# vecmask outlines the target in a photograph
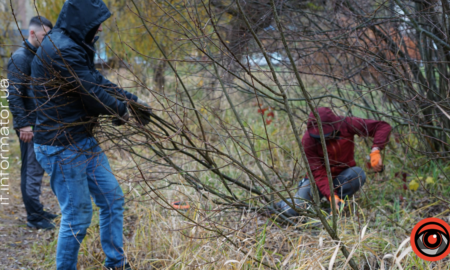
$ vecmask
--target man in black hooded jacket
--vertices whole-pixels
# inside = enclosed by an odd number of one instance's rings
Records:
[[[30,21],[28,29],[29,33],[28,39],[24,41],[21,47],[15,51],[7,65],[9,82],[8,95],[9,108],[13,116],[13,125],[19,137],[22,163],[21,166],[21,189],[22,197],[27,215],[27,226],[40,229],[51,229],[55,227],[51,220],[58,216],[45,211],[40,201],[41,187],[44,170],[36,159],[34,150],[33,137],[33,127],[35,124],[36,115],[35,110],[36,107],[30,85],[31,68],[31,64],[36,52],[44,37],[53,27],[52,23],[44,17],[35,16]]]
[[[37,116],[35,132],[35,150],[38,161],[50,176],[51,186],[58,199],[61,209],[62,216],[58,240],[56,262],[58,270],[72,270],[76,269],[79,248],[90,224],[92,216],[91,196],[100,210],[100,235],[102,247],[106,255],[105,266],[109,269],[131,269],[125,258],[123,248],[123,214],[124,196],[119,184],[111,171],[108,160],[92,134],[92,127],[99,115],[115,115],[115,124],[124,124],[128,119],[130,113],[126,103],[135,102],[147,105],[134,95],[120,88],[106,79],[94,68],[94,44],[97,39],[96,33],[103,30],[101,24],[112,15],[102,0],[67,0],[64,5],[54,28],[44,40],[32,64],[33,87],[37,103]],[[148,124],[141,119],[141,124]]]

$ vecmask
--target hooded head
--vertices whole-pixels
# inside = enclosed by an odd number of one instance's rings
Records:
[[[105,4],[102,0],[67,0],[64,4],[57,21],[55,25],[55,28],[63,29],[74,41],[80,44],[84,43],[91,44],[99,26],[112,15]]]
[[[321,121],[324,134],[325,138],[330,138],[328,139],[335,138],[338,134],[340,125],[342,121],[342,118],[334,114],[330,108],[326,107],[321,107],[316,109],[316,111],[319,115]],[[307,126],[307,130],[309,134],[312,138],[320,139],[320,135],[318,126],[317,121],[312,112],[311,112],[308,119]]]

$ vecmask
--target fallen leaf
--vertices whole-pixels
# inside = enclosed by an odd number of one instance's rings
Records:
[[[426,184],[434,184],[435,183],[433,177],[427,177],[426,180]]]
[[[415,179],[413,180],[409,183],[409,189],[413,191],[415,191],[419,188],[419,184]]]

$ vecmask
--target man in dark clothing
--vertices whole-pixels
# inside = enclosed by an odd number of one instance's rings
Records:
[[[54,28],[45,38],[32,63],[33,87],[37,103],[37,112],[35,143],[34,147],[38,161],[50,176],[51,186],[58,199],[61,209],[62,216],[57,246],[56,263],[58,270],[76,270],[79,247],[86,234],[92,218],[91,196],[100,210],[100,236],[102,247],[106,255],[105,266],[109,269],[131,269],[125,258],[123,247],[123,228],[124,194],[110,167],[108,159],[93,136],[92,127],[99,115],[113,115],[117,118],[112,123],[123,124],[129,119],[128,103],[136,102],[144,106],[148,106],[134,95],[120,88],[106,79],[94,68],[94,44],[97,40],[96,34],[102,30],[101,24],[112,15],[102,0],[66,0]],[[149,124],[141,120],[141,125]]]
[[[49,229],[56,227],[49,221],[57,216],[44,210],[43,206],[40,202],[39,198],[41,191],[41,184],[44,171],[36,159],[33,141],[33,128],[36,118],[34,96],[30,87],[31,63],[35,55],[37,49],[40,45],[44,37],[53,27],[51,22],[45,18],[36,16],[30,20],[29,29],[29,35],[28,39],[24,41],[22,45],[12,56],[7,65],[8,73],[8,77],[10,84],[8,88],[9,94],[7,98],[9,103],[9,107],[13,117],[13,125],[19,137],[22,163],[21,168],[21,190],[23,200],[27,214],[27,224],[30,228]]]
[[[338,208],[346,197],[354,194],[364,185],[366,178],[364,171],[360,167],[356,167],[356,163],[354,159],[354,136],[374,137],[371,153],[370,152],[372,169],[376,172],[382,171],[383,167],[380,152],[388,142],[392,127],[387,122],[353,117],[343,117],[335,115],[331,109],[326,107],[316,108],[322,124],[334,187],[333,195]],[[313,176],[319,190],[320,196],[325,196],[331,203],[331,194],[325,165],[324,154],[320,139],[318,124],[312,112],[307,123],[307,131],[303,137],[302,142]],[[303,207],[307,206],[306,201],[311,201],[312,197],[309,179],[305,178],[300,182],[298,192],[293,196],[296,206]],[[275,206],[288,216],[296,216],[299,214],[289,207],[284,201],[279,201]]]

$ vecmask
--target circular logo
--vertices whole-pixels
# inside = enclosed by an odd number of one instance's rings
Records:
[[[428,261],[437,261],[442,259],[447,256],[450,252],[449,234],[450,230],[450,226],[442,220],[437,218],[427,218],[417,223],[413,229],[411,235],[410,240],[413,251],[422,259]]]

